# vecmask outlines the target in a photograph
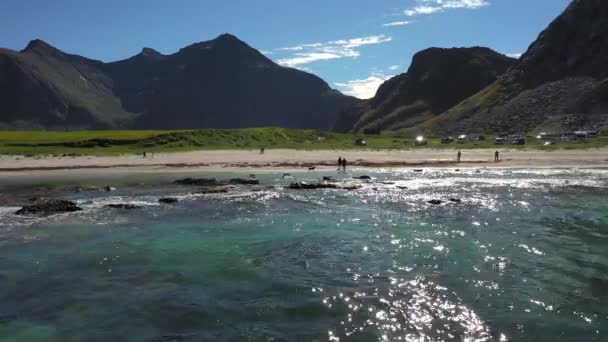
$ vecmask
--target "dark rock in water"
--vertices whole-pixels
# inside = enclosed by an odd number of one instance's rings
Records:
[[[15,315],[8,315],[6,316],[0,316],[0,324],[4,324],[9,323],[13,321],[17,320],[17,316]]]
[[[365,175],[357,177],[353,177],[353,179],[364,180],[369,180],[373,179],[369,176]]]
[[[440,200],[431,200],[426,203],[428,203],[434,205],[440,205],[444,202]]]
[[[397,186],[398,189],[405,190],[409,188],[405,186]]]
[[[179,200],[175,198],[161,198],[160,200],[159,198],[159,203],[166,204],[174,204],[179,202]]]
[[[198,191],[192,193],[194,194],[213,194],[228,193],[228,190],[226,189],[220,188],[222,189],[205,189]]]
[[[328,182],[333,182],[337,181],[332,177],[328,176],[324,176],[326,177],[323,177],[323,181]]]
[[[326,189],[336,189],[339,187],[335,184],[328,183],[324,183],[310,184],[303,182],[299,183],[293,183],[288,186],[288,189],[301,190]]]
[[[45,215],[68,212],[82,211],[83,209],[77,206],[75,202],[66,200],[42,200],[37,202],[32,205],[26,206],[16,212],[15,214],[20,215],[40,214]]]
[[[187,337],[182,335],[165,335],[167,336],[162,336],[157,338],[152,341],[156,342],[167,342],[184,341],[188,338]]]
[[[412,171],[417,172],[419,173],[425,171],[421,169],[416,169]]]
[[[206,178],[198,179],[190,178],[187,178],[183,179],[174,181],[174,184],[183,185],[204,186],[213,186],[222,185],[222,183],[218,182],[217,179],[213,178]]]
[[[251,179],[233,178],[235,179],[231,179],[230,182],[231,184],[246,185],[259,185],[259,180],[255,179]]]
[[[363,187],[359,185],[347,185],[345,186],[340,187],[340,189],[352,191],[353,190],[357,190]]]
[[[106,205],[106,207],[114,209],[124,209],[128,210],[141,209],[142,207],[137,205],[131,204],[108,204],[110,205]]]
[[[461,199],[451,198],[448,200],[453,203],[461,203],[462,201]]]

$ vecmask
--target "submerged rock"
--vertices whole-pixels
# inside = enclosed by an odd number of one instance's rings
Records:
[[[324,176],[322,180],[326,182],[333,182],[337,181],[332,177],[328,176]]]
[[[431,200],[426,203],[428,203],[434,205],[440,205],[444,202],[440,200]]]
[[[161,198],[160,200],[159,198],[159,203],[166,204],[174,204],[179,202],[179,200],[175,198]]]
[[[25,206],[16,212],[14,213],[18,215],[23,215],[38,214],[47,215],[67,212],[71,212],[82,211],[83,209],[77,206],[75,202],[67,200],[41,200],[29,206]]]
[[[357,177],[353,177],[353,179],[364,180],[369,180],[373,179],[369,176],[365,175]]]
[[[110,205],[106,205],[106,207],[114,209],[124,209],[128,210],[141,209],[142,207],[137,205],[131,204],[108,204]]]
[[[451,198],[448,200],[453,203],[461,203],[462,201],[461,199]]]
[[[228,193],[228,190],[223,188],[220,188],[216,189],[205,189],[191,193],[194,194],[213,194]]]
[[[190,178],[187,178],[183,179],[174,181],[174,184],[183,185],[204,186],[215,186],[222,185],[225,183],[221,183],[216,180],[218,179],[212,178],[204,178],[198,179]]]
[[[245,185],[259,185],[260,181],[254,178],[246,179],[239,178],[235,178],[230,180],[230,184]]]
[[[335,184],[327,183],[321,183],[311,184],[303,182],[299,182],[301,183],[294,183],[290,184],[287,188],[289,189],[300,190],[305,190],[324,189],[336,189],[339,187]]]

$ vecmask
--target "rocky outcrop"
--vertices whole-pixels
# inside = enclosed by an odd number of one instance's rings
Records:
[[[15,214],[20,215],[47,215],[70,212],[82,211],[83,209],[77,206],[75,202],[67,200],[55,200],[51,199],[49,200],[41,200],[31,205],[25,206],[16,212]]]
[[[413,126],[442,113],[492,83],[511,66],[515,63],[515,59],[510,58],[487,48],[475,47],[471,48],[453,48],[449,49],[431,48],[417,53],[414,57],[407,73],[394,77],[383,84],[372,99],[360,103],[345,112],[341,113],[335,126],[336,130],[343,132],[354,132],[377,133],[384,131],[393,131]]]
[[[179,202],[180,201],[176,198],[161,198],[160,200],[159,198],[159,203],[164,204],[175,204]]]
[[[338,189],[338,185],[333,183],[317,183],[311,184],[304,182],[297,182],[299,183],[294,183],[290,184],[287,188],[289,189],[296,190],[306,190],[325,189]]]
[[[122,204],[110,204],[106,205],[107,208],[118,209],[130,210],[141,209],[142,207],[137,205],[131,204],[124,204],[120,203]]]
[[[597,129],[608,128],[608,44],[608,2],[601,0],[574,0],[563,13],[548,26],[522,56],[517,63],[494,83],[443,114],[414,128],[411,132],[422,131],[432,134],[438,134],[452,132],[467,132],[471,130],[493,132],[513,132],[542,131],[557,132],[574,129]]]
[[[212,178],[204,178],[198,179],[190,178],[187,178],[183,179],[174,181],[174,184],[182,185],[199,186],[216,186],[225,185],[228,183],[222,183],[217,180],[218,179]]]
[[[241,185],[258,185],[260,184],[259,180],[251,178],[249,179],[238,178],[234,178],[229,181],[230,184]]]

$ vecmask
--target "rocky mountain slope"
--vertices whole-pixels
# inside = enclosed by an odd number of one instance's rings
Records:
[[[0,126],[20,128],[65,127],[97,128],[120,127],[133,121],[135,114],[127,112],[121,105],[120,99],[113,93],[113,80],[101,71],[103,63],[77,56],[64,53],[40,40],[33,40],[21,53],[0,48]]]
[[[296,128],[330,129],[335,121],[338,112],[358,102],[355,98],[346,96],[328,86],[326,82],[311,74],[277,65],[256,50],[232,35],[225,34],[211,41],[194,44],[171,55],[163,55],[152,49],[146,48],[139,54],[126,60],[112,63],[104,63],[65,53],[41,41],[32,41],[24,51],[0,50],[0,126],[31,128],[143,128],[166,129],[229,128],[269,126]]]
[[[414,126],[440,114],[494,82],[502,74],[515,63],[515,60],[487,48],[475,47],[471,48],[454,48],[448,49],[432,48],[421,51],[414,56],[407,73],[394,77],[383,84],[372,99],[360,103],[340,115],[335,127],[337,131],[350,132],[368,132],[393,131]]]
[[[587,128],[589,129],[608,128],[608,0],[574,0],[563,13],[544,30],[517,63],[494,83],[441,115],[408,131],[425,131],[430,133],[480,131],[495,132],[513,132],[537,130],[548,131],[556,131]]]

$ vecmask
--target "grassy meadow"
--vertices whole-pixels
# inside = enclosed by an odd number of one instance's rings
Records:
[[[277,128],[253,128],[247,129],[180,131],[74,131],[70,132],[52,131],[0,131],[0,154],[23,155],[104,155],[133,154],[145,152],[170,152],[202,150],[259,149],[263,147],[267,149],[289,149],[312,150],[335,149],[368,149],[372,150],[389,149],[438,148],[464,149],[479,148],[497,149],[491,134],[486,137],[490,140],[465,144],[441,144],[440,138],[427,138],[428,144],[424,146],[414,146],[415,136],[346,134],[308,130],[297,130]],[[608,147],[608,135],[603,134],[600,138],[591,139],[586,143],[573,142],[556,144],[551,146],[543,146],[543,141],[528,138],[525,146],[504,145],[499,148],[536,149],[574,149]],[[361,138],[367,141],[367,146],[357,146],[354,141]]]

